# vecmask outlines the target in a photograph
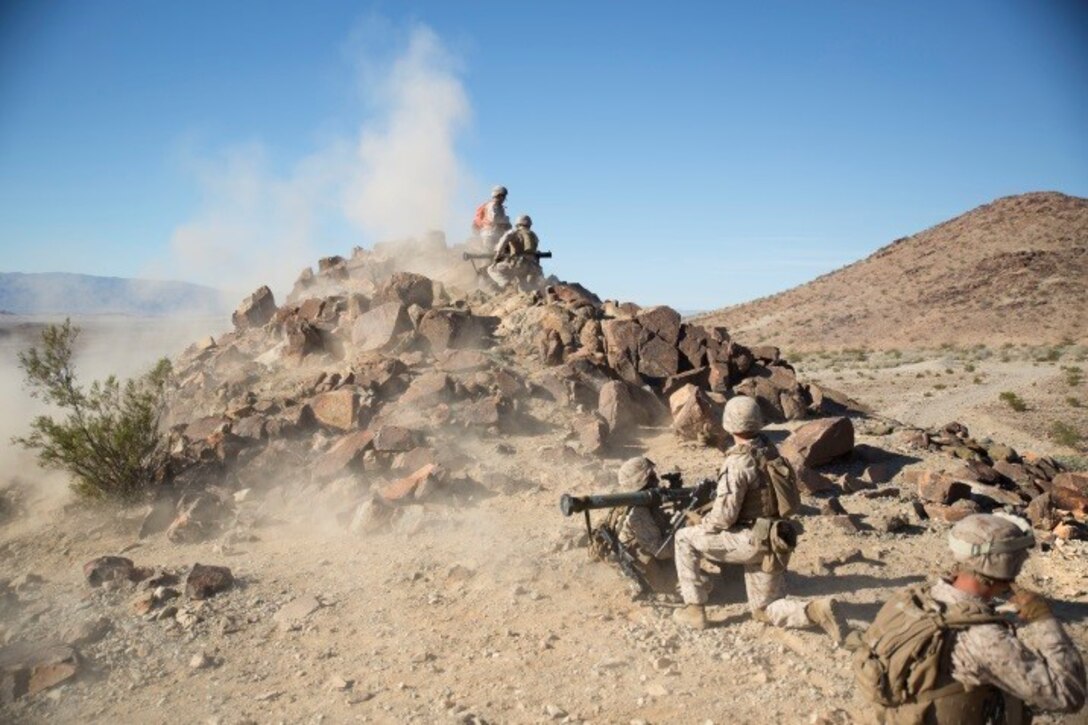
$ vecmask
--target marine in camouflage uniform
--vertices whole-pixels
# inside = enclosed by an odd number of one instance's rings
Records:
[[[512,227],[504,205],[508,194],[506,187],[502,186],[497,186],[492,189],[491,199],[483,204],[478,208],[474,224],[480,225],[474,229],[479,235],[483,249],[488,253],[496,252],[500,240]]]
[[[515,227],[504,234],[499,242],[495,251],[494,260],[487,270],[488,276],[502,289],[513,283],[530,284],[543,276],[539,261],[532,256],[518,256],[528,252],[536,252],[539,248],[539,240],[536,234],[531,231],[532,221],[528,215],[521,215],[517,220]]]
[[[837,610],[837,602],[828,598],[807,602],[787,597],[785,566],[765,567],[767,550],[753,535],[753,525],[757,519],[775,515],[763,507],[770,481],[758,464],[757,455],[770,460],[778,455],[773,445],[758,432],[764,427],[758,405],[751,397],[739,396],[728,401],[723,418],[724,429],[735,437],[736,443],[719,472],[716,497],[711,510],[701,523],[677,531],[675,558],[681,596],[686,606],[676,611],[673,617],[680,623],[700,629],[707,627],[705,609],[712,583],[700,563],[705,559],[719,563],[743,565],[748,604],[755,619],[774,626],[802,628],[818,624],[838,643],[843,639],[845,626]]]
[[[1009,590],[1035,542],[1028,523],[1013,517],[979,514],[962,519],[949,533],[949,543],[959,571],[923,590],[893,596],[861,638],[862,644],[854,660],[860,690],[877,702],[876,716],[883,724],[1029,722],[1025,709],[1071,713],[1082,709],[1086,695],[1084,660],[1040,594],[1021,588],[1015,589],[1010,601],[1021,622],[1018,626],[998,616],[993,606],[993,597]],[[891,656],[888,643],[902,641],[904,611],[909,610],[907,595],[920,605],[908,623],[918,622],[918,612],[933,611],[940,617],[934,627],[946,632],[939,655],[922,662],[919,654],[904,662]],[[886,682],[930,683],[909,693],[911,685],[888,692]],[[877,684],[867,666],[882,661]],[[928,678],[923,675],[926,666],[934,670]]]

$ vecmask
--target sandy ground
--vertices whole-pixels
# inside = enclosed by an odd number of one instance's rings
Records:
[[[609,490],[622,457],[643,451],[664,467],[679,466],[690,481],[714,472],[721,453],[675,440],[666,429],[648,429],[628,447],[603,460],[564,453],[562,433],[505,437],[465,451],[524,484],[521,490],[442,506],[415,507],[389,532],[353,536],[333,515],[335,502],[288,496],[279,507],[252,501],[251,524],[204,544],[175,545],[160,535],[141,541],[135,538],[141,512],[37,507],[0,521],[0,578],[19,583],[18,599],[0,606],[0,643],[63,642],[72,626],[106,617],[111,630],[98,642],[80,647],[84,665],[79,678],[0,711],[0,722],[199,722],[216,723],[377,722],[622,722],[808,723],[858,720],[865,710],[855,697],[848,655],[817,632],[768,628],[748,618],[738,571],[726,567],[709,609],[716,626],[705,632],[682,631],[669,620],[673,602],[632,603],[623,577],[608,565],[590,561],[581,545],[582,520],[560,516],[559,494]],[[897,470],[884,498],[842,497],[843,505],[867,524],[860,533],[846,533],[818,514],[819,498],[806,499],[805,531],[788,580],[796,597],[832,594],[846,601],[849,619],[861,627],[894,589],[938,575],[949,563],[942,555],[948,525],[915,518],[901,472],[916,467],[941,467],[947,459],[901,451],[890,437],[859,436],[864,452],[829,473],[858,472],[875,457]],[[201,604],[181,597],[177,605],[200,620],[190,626],[135,615],[130,603],[140,592],[92,589],[82,580],[81,565],[98,555],[123,553],[139,564],[183,571],[195,563],[229,565],[239,582],[233,589]],[[1024,572],[1023,583],[1048,593],[1082,649],[1088,649],[1088,591],[1083,541],[1036,553]],[[898,390],[881,380],[865,380],[879,409],[898,418],[944,423],[961,403],[926,399],[916,386]],[[857,551],[861,559],[824,574],[818,563]],[[909,518],[906,531],[883,533],[880,522],[895,513]],[[1021,378],[1042,385],[1056,368],[1042,366]],[[823,379],[825,372],[802,363],[801,372]],[[838,385],[864,399],[867,389]],[[45,579],[40,585],[20,578],[32,573]],[[980,417],[990,395],[979,397]]]

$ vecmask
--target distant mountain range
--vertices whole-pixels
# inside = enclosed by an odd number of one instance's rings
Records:
[[[146,280],[63,273],[0,273],[0,311],[21,315],[44,314],[118,314],[142,316],[198,316],[222,314],[231,309],[222,292],[212,288],[183,282]]]

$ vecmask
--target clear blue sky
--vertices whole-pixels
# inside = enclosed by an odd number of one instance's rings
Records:
[[[1088,13],[1083,2],[1019,2],[405,2],[41,2],[9,0],[0,4],[0,271],[65,271],[124,276],[149,275],[249,285],[251,274],[225,251],[218,270],[175,264],[170,245],[188,225],[198,224],[212,253],[239,238],[283,233],[282,208],[310,222],[306,254],[343,253],[375,235],[341,210],[342,185],[327,180],[338,162],[350,163],[359,133],[393,124],[381,80],[422,27],[446,50],[429,61],[432,72],[457,81],[470,110],[453,114],[449,132],[458,170],[451,236],[460,237],[488,187],[501,182],[511,188],[510,211],[532,213],[545,246],[557,254],[548,269],[611,297],[704,310],[781,290],[854,260],[891,241],[1003,195],[1045,189],[1088,197]],[[292,279],[301,263],[289,252],[269,255]]]

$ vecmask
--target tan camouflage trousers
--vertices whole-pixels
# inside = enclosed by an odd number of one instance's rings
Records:
[[[752,543],[750,532],[743,529],[721,531],[699,526],[688,526],[675,534],[675,560],[681,595],[686,604],[705,604],[712,588],[712,582],[699,565],[703,558],[719,563],[740,564],[744,566],[744,578],[749,607],[753,614],[776,626],[798,628],[808,627],[813,624],[805,612],[806,602],[787,598],[785,572],[768,573],[761,570],[762,552]]]

